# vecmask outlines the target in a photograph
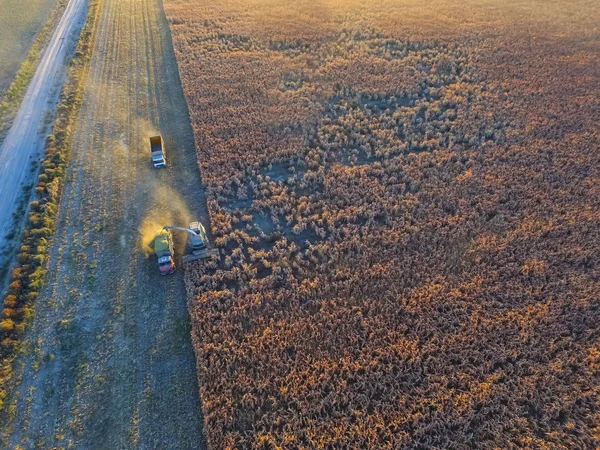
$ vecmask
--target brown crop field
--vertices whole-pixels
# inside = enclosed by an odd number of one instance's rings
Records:
[[[197,263],[185,273],[208,445],[212,449],[599,448],[600,444],[600,230],[600,74],[599,3],[588,1],[400,1],[164,0],[192,122],[213,230],[222,257],[208,264]]]

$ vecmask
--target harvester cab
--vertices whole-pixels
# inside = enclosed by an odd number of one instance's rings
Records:
[[[190,244],[192,252],[204,249],[208,246],[208,239],[204,227],[200,222],[197,221],[190,224],[189,229],[196,235],[190,235]]]

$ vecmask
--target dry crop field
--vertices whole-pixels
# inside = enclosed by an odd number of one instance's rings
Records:
[[[532,1],[434,2],[398,1],[164,0],[194,130],[198,157],[220,259],[187,268],[186,280],[208,444],[211,449],[588,448],[600,447],[600,187],[600,139],[598,132],[600,85],[599,4],[583,0],[551,2]]]

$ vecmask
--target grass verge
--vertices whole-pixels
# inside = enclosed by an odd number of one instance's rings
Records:
[[[59,0],[57,5],[52,11],[49,18],[39,32],[13,81],[2,97],[0,105],[0,143],[3,141],[17,113],[21,103],[25,95],[30,82],[34,75],[41,59],[42,52],[48,43],[54,31],[68,4],[68,0]]]
[[[55,224],[65,171],[71,148],[71,143],[74,124],[80,108],[89,65],[99,8],[102,0],[92,0],[89,8],[87,20],[81,33],[68,75],[66,83],[62,90],[52,134],[48,136],[45,151],[35,192],[35,199],[30,203],[28,220],[21,238],[21,245],[17,257],[17,263],[12,272],[8,292],[4,301],[0,326],[0,412],[4,407],[4,403],[7,393],[7,386],[12,377],[13,362],[20,350],[24,332],[33,315],[33,302],[37,298],[46,278],[46,270],[51,240],[55,230]]]

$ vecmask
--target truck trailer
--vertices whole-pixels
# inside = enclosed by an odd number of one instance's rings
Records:
[[[158,267],[161,274],[166,275],[175,272],[175,265],[173,257],[174,254],[173,249],[173,243],[171,233],[168,229],[162,229],[153,240],[151,247],[153,247],[157,257]]]
[[[161,135],[159,135],[150,137],[150,150],[152,162],[155,168],[166,167],[166,162],[164,150],[163,145],[163,141]]]

